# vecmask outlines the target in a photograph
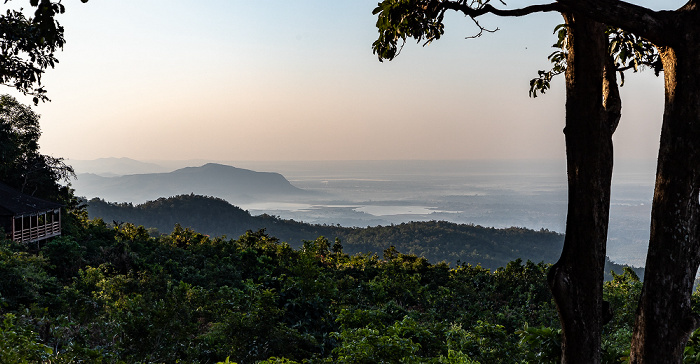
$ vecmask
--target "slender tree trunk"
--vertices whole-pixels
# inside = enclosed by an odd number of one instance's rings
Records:
[[[698,319],[691,311],[691,297],[693,284],[700,262],[700,239],[699,228],[700,208],[698,191],[700,176],[700,22],[698,10],[694,7],[678,21],[687,25],[677,34],[678,44],[659,48],[663,62],[666,94],[655,190],[653,202],[650,241],[646,264],[644,283],[636,318],[631,349],[631,363],[681,363],[684,348],[690,334],[700,323]]]
[[[613,160],[612,135],[620,116],[620,103],[613,71],[605,73],[605,66],[609,59],[604,25],[576,15],[564,14],[568,30],[566,86],[567,90],[565,138],[566,138],[568,186],[568,209],[565,241],[562,256],[549,272],[548,281],[557,306],[562,327],[562,363],[601,363],[601,337],[603,322],[603,303],[602,294]]]

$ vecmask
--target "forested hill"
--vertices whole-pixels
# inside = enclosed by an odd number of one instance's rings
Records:
[[[294,247],[301,247],[303,240],[314,240],[321,235],[332,241],[337,237],[341,240],[345,252],[350,254],[372,252],[381,255],[384,250],[393,245],[400,253],[421,255],[432,262],[446,261],[454,264],[459,261],[494,269],[518,258],[540,262],[553,263],[558,259],[563,243],[563,235],[545,230],[536,231],[522,228],[499,229],[440,221],[412,222],[395,225],[360,228],[352,228],[328,225],[316,225],[282,219],[268,215],[254,216],[222,199],[191,194],[159,199],[138,205],[110,203],[95,198],[88,202],[88,213],[91,218],[101,218],[108,223],[121,223],[128,222],[150,228],[155,228],[162,233],[170,233],[176,224],[213,236],[225,235],[230,238],[236,238],[249,230],[265,229],[268,234],[288,243]]]

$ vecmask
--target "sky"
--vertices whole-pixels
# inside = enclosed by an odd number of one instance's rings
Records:
[[[85,4],[75,1],[65,2],[67,13],[59,16],[67,41],[56,68],[48,70],[42,80],[52,101],[38,106],[43,134],[40,140],[42,153],[79,161],[107,157],[126,157],[142,160],[340,160],[551,159],[564,158],[564,77],[559,77],[548,94],[534,99],[528,97],[529,81],[541,69],[547,69],[555,37],[552,30],[562,20],[558,14],[538,14],[520,18],[483,17],[482,25],[499,31],[471,39],[477,30],[468,18],[451,13],[446,20],[446,36],[425,47],[410,40],[397,59],[380,63],[370,48],[377,35],[373,10],[378,0],[214,0],[200,1],[168,0],[91,0]],[[663,81],[650,71],[627,75],[623,89],[623,117],[614,138],[617,158],[656,159],[663,106]],[[643,5],[681,6],[681,1],[649,1]],[[30,104],[30,97],[17,96],[20,101]]]

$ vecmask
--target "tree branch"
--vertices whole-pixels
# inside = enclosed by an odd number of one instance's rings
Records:
[[[657,45],[665,45],[671,40],[667,35],[674,23],[671,16],[676,15],[676,11],[656,11],[620,0],[556,0],[565,11],[586,16],[591,19],[605,24],[609,26],[618,27],[647,39]]]
[[[538,12],[561,12],[562,8],[558,3],[554,3],[528,6],[523,8],[515,9],[498,9],[489,4],[486,4],[480,7],[474,8],[462,1],[434,1],[431,5],[436,13],[447,9],[461,12],[465,15],[474,18],[490,13],[498,16],[509,17],[518,17],[527,15]]]

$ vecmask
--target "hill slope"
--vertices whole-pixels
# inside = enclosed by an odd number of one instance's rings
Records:
[[[70,160],[69,162],[78,174],[82,174],[91,173],[106,177],[132,174],[159,173],[167,172],[166,168],[156,164],[152,163],[143,162],[128,158],[115,158],[101,158],[93,160]]]
[[[504,265],[517,258],[529,259],[535,261],[555,262],[558,257],[564,238],[559,234],[547,231],[537,231],[521,228],[498,229],[439,221],[414,222],[395,225],[360,228],[351,228],[327,225],[314,225],[292,220],[285,220],[269,215],[252,216],[247,212],[221,199],[190,194],[167,198],[162,198],[139,205],[110,203],[97,199],[89,200],[88,212],[91,218],[99,217],[108,222],[127,222],[154,228],[164,233],[169,233],[176,223],[202,233],[214,236],[238,237],[248,230],[266,229],[267,233],[289,243],[295,247],[301,246],[304,240],[313,240],[323,235],[333,241],[336,237],[342,240],[345,251],[351,254],[362,252],[375,252],[379,254],[393,245],[402,253],[424,256],[432,262],[445,261],[455,263],[459,261],[494,268]]]
[[[326,225],[313,225],[266,215],[252,216],[247,212],[221,199],[190,194],[167,198],[162,198],[139,205],[108,203],[99,199],[89,200],[88,212],[91,218],[103,218],[108,223],[128,222],[154,228],[164,233],[171,231],[176,223],[202,233],[214,236],[238,237],[248,230],[266,229],[267,233],[295,247],[301,246],[304,240],[313,240],[322,235],[333,241],[336,237],[341,240],[345,251],[350,254],[372,252],[381,256],[383,251],[391,246],[395,246],[399,252],[426,257],[431,262],[447,261],[453,264],[459,261],[494,269],[518,258],[540,262],[553,263],[558,259],[563,243],[563,235],[545,230],[536,231],[522,228],[499,229],[440,221],[414,222],[396,225],[359,228],[350,228]],[[605,271],[614,270],[621,273],[621,265],[608,264]],[[643,269],[636,269],[637,274],[642,277]]]

